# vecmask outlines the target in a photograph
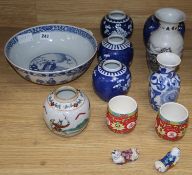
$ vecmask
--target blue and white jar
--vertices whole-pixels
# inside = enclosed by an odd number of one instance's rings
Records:
[[[133,58],[133,48],[132,44],[129,40],[125,38],[121,35],[117,34],[113,34],[103,40],[100,44],[98,50],[98,57],[99,61],[112,59],[117,60],[126,65],[126,66],[130,66],[131,63]]]
[[[149,16],[145,22],[143,30],[143,38],[145,45],[146,47],[148,42],[148,41],[150,37],[151,33],[158,29],[160,25],[159,19],[154,15],[156,14]],[[180,22],[178,26],[178,30],[184,38],[185,30],[185,24],[184,22]]]
[[[151,105],[154,110],[158,111],[161,106],[165,103],[170,102],[175,102],[177,99],[179,94],[180,88],[180,78],[175,72],[175,68],[180,64],[181,60],[179,56],[173,53],[167,52],[163,52],[165,53],[162,53],[157,56],[157,60],[160,65],[159,70],[151,75],[149,82],[149,96]]]
[[[127,38],[131,36],[133,31],[133,22],[131,18],[125,12],[118,10],[112,10],[114,11],[110,11],[106,16],[104,16],[101,22],[100,28],[102,36],[105,38],[109,36],[113,33],[117,33],[122,35]]]
[[[131,74],[128,68],[128,67],[116,60],[104,60],[106,61],[101,61],[95,68],[93,72],[92,78],[93,80],[93,86],[95,90],[95,91],[100,98],[106,101],[108,101],[113,97],[119,95],[123,95],[127,93],[131,83]]]

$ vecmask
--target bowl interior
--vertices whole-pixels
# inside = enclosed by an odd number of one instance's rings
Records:
[[[38,26],[31,29],[27,29],[12,37],[7,43],[5,53],[9,61],[16,66],[23,69],[35,71],[46,72],[60,71],[63,70],[72,69],[89,61],[93,56],[96,50],[96,43],[91,35],[85,31],[78,28],[73,27],[69,26],[62,26],[59,30],[57,25],[55,28],[52,25],[48,26]]]

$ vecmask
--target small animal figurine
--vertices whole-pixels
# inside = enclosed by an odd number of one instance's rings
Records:
[[[172,167],[177,163],[180,157],[180,149],[176,147],[174,147],[171,151],[166,154],[163,158],[155,162],[155,167],[157,171],[161,172],[165,172]]]
[[[135,148],[130,148],[130,149],[123,151],[117,150],[113,150],[112,153],[112,159],[115,164],[119,164],[121,165],[126,163],[129,162],[137,160],[139,156],[139,151]]]

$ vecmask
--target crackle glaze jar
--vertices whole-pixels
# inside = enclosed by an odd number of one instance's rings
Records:
[[[152,72],[157,71],[159,66],[156,59],[158,54],[164,52],[171,52],[176,54],[181,57],[184,43],[183,38],[181,34],[178,30],[178,26],[179,22],[181,22],[185,20],[185,16],[184,12],[181,11],[176,9],[170,8],[162,8],[164,9],[160,9],[155,12],[155,16],[159,19],[160,25],[158,29],[153,32],[152,33],[149,39],[147,46],[147,59],[148,67],[151,73]]]
[[[131,83],[131,74],[127,66],[116,60],[103,60],[105,61],[101,61],[95,68],[93,72],[92,78],[93,80],[93,86],[95,90],[95,91],[100,98],[106,101],[108,101],[113,97],[119,95],[123,95],[127,93]]]
[[[131,18],[123,11],[119,10],[112,10],[114,11],[110,11],[107,15],[106,14],[103,18],[100,25],[100,28],[102,36],[105,38],[109,36],[113,33],[117,33],[127,38],[131,36],[133,31],[133,22]]]
[[[149,16],[145,22],[143,30],[143,38],[145,45],[146,47],[151,33],[158,29],[160,25],[159,20],[155,15],[156,14]],[[185,24],[184,22],[180,22],[178,26],[178,30],[184,38],[185,30]],[[162,10],[165,8],[160,9]]]
[[[165,103],[170,102],[175,102],[177,99],[179,94],[180,88],[180,79],[179,75],[176,74],[175,69],[180,63],[181,61],[180,57],[173,53],[166,52],[162,53],[157,56],[157,60],[160,66],[158,71],[154,72],[150,77],[149,86],[149,96],[151,105],[154,110],[158,111],[161,106]]]
[[[59,135],[68,137],[71,136],[78,134],[87,126],[89,120],[90,110],[90,105],[88,97],[81,91],[69,86],[64,86],[62,87],[61,87],[49,94],[45,101],[44,106],[44,119],[46,124],[50,130]]]
[[[133,58],[133,48],[132,44],[129,40],[125,38],[121,35],[117,34],[111,34],[111,35],[103,40],[99,45],[98,51],[98,55],[99,61],[112,59],[120,61],[120,62],[125,64],[126,66],[130,66],[131,63]]]

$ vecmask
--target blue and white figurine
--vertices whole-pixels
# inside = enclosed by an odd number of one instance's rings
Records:
[[[154,15],[156,14],[149,16],[145,22],[143,30],[143,37],[145,45],[146,47],[150,36],[152,32],[158,29],[160,25],[159,19]],[[185,24],[184,22],[180,22],[178,26],[178,30],[184,38],[185,30]]]
[[[102,99],[106,101],[108,101],[113,97],[119,95],[123,95],[127,93],[131,83],[131,74],[128,68],[128,67],[116,60],[104,60],[106,61],[101,61],[95,68],[93,72],[92,78],[93,80],[93,86],[98,96]]]
[[[171,150],[171,151],[166,154],[163,158],[157,161],[155,161],[155,169],[158,171],[163,173],[164,172],[165,172],[172,167],[179,161],[181,153],[179,152],[181,152],[179,148],[175,147]]]
[[[131,18],[123,11],[117,10],[112,10],[114,11],[110,11],[107,15],[106,14],[103,18],[101,22],[100,28],[102,36],[105,38],[109,36],[113,33],[117,33],[122,35],[127,38],[131,36],[133,31],[133,22]]]
[[[159,70],[155,72],[150,76],[149,85],[149,96],[151,105],[154,110],[158,111],[161,106],[162,105],[167,102],[175,102],[177,99],[179,94],[180,88],[180,77],[176,74],[175,69],[179,64],[180,64],[181,60],[179,56],[173,53],[167,52],[163,52],[165,53],[162,53],[157,56],[157,60],[160,65]]]
[[[129,40],[125,38],[121,35],[117,34],[113,34],[103,40],[100,44],[98,50],[98,57],[99,61],[113,59],[117,60],[129,67],[132,61],[133,57],[133,48],[132,44]]]

